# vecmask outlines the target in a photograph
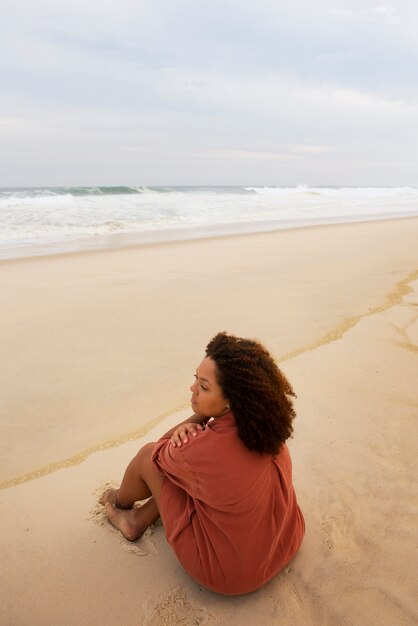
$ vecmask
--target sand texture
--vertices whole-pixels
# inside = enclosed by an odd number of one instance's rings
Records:
[[[1,336],[4,357],[1,367],[2,478],[0,531],[1,577],[0,623],[10,626],[119,624],[157,626],[168,624],[337,626],[411,626],[417,623],[417,448],[416,425],[418,414],[418,219],[328,227],[143,248],[0,263],[1,292],[8,294],[2,309]],[[188,385],[206,344],[215,331],[224,330],[262,339],[275,355],[298,394],[295,436],[290,442],[297,495],[306,520],[307,532],[302,548],[289,566],[259,592],[229,599],[201,588],[184,572],[167,545],[160,522],[135,543],[128,543],[106,522],[97,498],[103,488],[119,482],[126,464],[142,444],[156,438],[187,415]]]

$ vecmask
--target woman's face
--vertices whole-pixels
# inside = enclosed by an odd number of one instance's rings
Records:
[[[193,411],[197,414],[206,417],[219,417],[229,410],[228,401],[224,396],[221,388],[217,382],[216,377],[216,366],[214,361],[210,358],[206,356],[197,368],[194,382],[191,386],[192,396],[191,402]]]

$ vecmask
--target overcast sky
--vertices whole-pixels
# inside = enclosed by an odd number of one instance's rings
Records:
[[[418,185],[418,0],[398,0],[386,4],[367,0],[147,0],[2,0],[0,7],[0,186],[89,185],[194,185]]]

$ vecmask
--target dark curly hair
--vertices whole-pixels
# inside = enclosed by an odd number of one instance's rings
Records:
[[[215,362],[217,381],[229,403],[237,424],[238,434],[248,449],[262,453],[276,455],[282,445],[291,435],[293,431],[292,423],[295,413],[291,399],[295,394],[289,382],[280,370],[267,350],[258,341],[236,337],[221,331],[210,341],[206,349],[206,355]]]

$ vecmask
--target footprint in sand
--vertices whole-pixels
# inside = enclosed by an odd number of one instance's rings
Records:
[[[214,615],[209,612],[204,608],[196,605],[189,600],[183,587],[179,586],[170,590],[165,594],[158,597],[157,601],[150,607],[148,602],[145,611],[145,618],[143,622],[143,626],[170,626],[178,624],[186,626],[200,626],[206,624],[215,619]]]
[[[353,560],[360,558],[363,549],[361,544],[364,539],[359,537],[356,525],[356,521],[352,510],[348,505],[344,505],[341,497],[338,503],[334,503],[329,508],[326,514],[322,516],[321,526],[325,534],[325,544],[330,550],[335,551]]]

